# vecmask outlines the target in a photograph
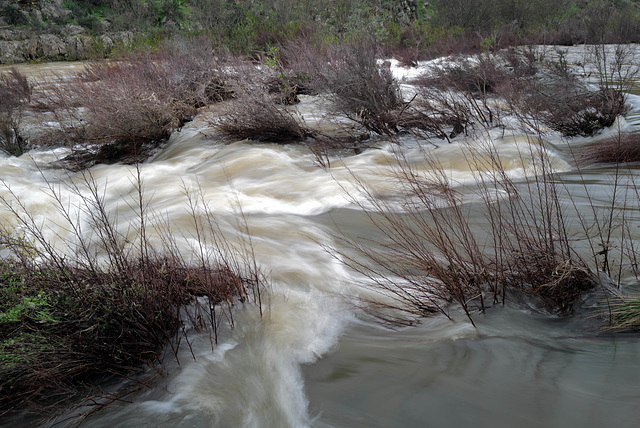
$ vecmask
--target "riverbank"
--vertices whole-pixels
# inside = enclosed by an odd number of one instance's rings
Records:
[[[640,41],[640,9],[635,1],[608,2],[603,0],[578,2],[559,0],[539,0],[535,5],[503,0],[458,0],[454,2],[412,0],[394,1],[360,0],[305,1],[293,2],[286,0],[269,1],[217,2],[194,0],[138,0],[107,2],[97,0],[86,2],[71,0],[37,0],[39,1],[0,2],[0,63],[8,64],[29,61],[72,60],[111,56],[123,50],[152,50],[162,41],[180,36],[186,38],[209,37],[214,47],[250,57],[255,57],[290,42],[312,39],[326,45],[372,36],[383,49],[385,57],[393,57],[407,64],[452,53],[472,53],[522,44],[557,44],[632,43]]]
[[[108,57],[113,52],[120,49],[127,49],[133,45],[136,36],[133,32],[127,31],[103,34],[98,36],[90,35],[81,27],[73,26],[67,29],[67,35],[47,34],[36,35],[22,31],[0,31],[0,64],[13,64],[29,62],[72,61]]]

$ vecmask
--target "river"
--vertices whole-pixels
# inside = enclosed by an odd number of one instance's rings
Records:
[[[393,182],[386,179],[394,170],[398,153],[415,158],[422,141],[405,136],[400,147],[380,139],[376,148],[332,160],[330,168],[318,168],[313,154],[303,147],[239,141],[228,145],[213,137],[208,124],[201,116],[173,135],[164,149],[139,166],[147,202],[159,225],[167,219],[179,236],[178,242],[188,248],[194,238],[186,193],[201,190],[229,240],[246,240],[244,223],[236,221],[242,210],[257,262],[268,275],[269,282],[262,313],[253,305],[235,307],[235,327],[225,329],[213,350],[207,335],[194,336],[195,359],[183,348],[179,366],[168,360],[166,373],[149,388],[88,418],[82,427],[417,427],[567,427],[636,426],[640,416],[640,342],[637,335],[611,334],[595,331],[587,319],[540,314],[511,305],[497,306],[475,317],[475,329],[461,312],[453,314],[453,321],[438,315],[413,326],[389,330],[358,310],[358,302],[377,296],[365,279],[323,248],[344,245],[334,236],[346,231],[357,239],[377,234],[363,209],[366,199],[354,182],[354,176],[366,182],[374,194],[382,198],[394,194]],[[63,183],[80,177],[45,166],[66,153],[66,148],[53,151],[36,151],[17,158],[0,155],[2,178],[38,221],[46,221],[53,241],[66,234],[60,214],[45,196],[47,183],[55,183],[71,202],[76,196]],[[568,141],[551,136],[549,157],[577,202],[586,196],[582,180],[588,179],[589,196],[606,207],[613,167],[592,165],[579,172],[567,154]],[[134,229],[135,205],[126,202],[136,199],[135,166],[99,165],[90,170],[103,192],[107,209],[116,214],[120,230]],[[464,192],[464,183],[473,181],[475,171],[460,155],[462,142],[442,143],[434,152]],[[528,177],[527,162],[519,149],[520,137],[496,132],[489,135],[514,176]],[[640,131],[640,96],[630,95],[632,110],[619,124],[626,131]],[[321,121],[315,97],[303,97],[298,109],[308,121]],[[622,286],[625,292],[640,291],[635,279],[626,274]],[[638,173],[634,167],[624,169],[625,176],[634,177]],[[582,137],[571,144],[586,144],[592,140]],[[1,213],[4,223],[13,221],[5,211]]]

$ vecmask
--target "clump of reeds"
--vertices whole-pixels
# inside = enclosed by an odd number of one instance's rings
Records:
[[[611,329],[619,331],[640,331],[640,299],[629,298],[627,299],[623,299],[613,304],[611,314],[613,321]]]

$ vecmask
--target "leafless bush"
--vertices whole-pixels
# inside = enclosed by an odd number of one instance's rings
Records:
[[[599,87],[594,89],[578,77],[567,61],[563,52],[557,52],[557,59],[546,58],[532,49],[510,49],[497,54],[481,54],[473,60],[455,61],[450,65],[433,67],[425,77],[421,77],[415,82],[421,89],[411,107],[407,109],[400,121],[405,127],[423,128],[433,135],[447,136],[444,130],[453,128],[449,138],[462,132],[471,125],[476,124],[486,128],[499,125],[503,113],[515,114],[534,134],[543,132],[543,127],[559,132],[568,137],[592,135],[604,128],[611,126],[619,116],[625,114],[628,109],[624,90],[637,72],[634,67],[622,66],[630,60],[628,50],[617,48],[613,58],[609,59],[604,51],[596,50],[592,56],[600,79]]]
[[[0,149],[9,154],[16,155],[21,155],[28,146],[28,142],[22,132],[21,126],[24,111],[26,106],[30,101],[32,93],[32,85],[28,82],[27,78],[16,69],[12,68],[11,70],[0,75]]]
[[[621,134],[597,142],[586,146],[577,150],[577,159],[582,162],[622,163],[640,161],[640,134],[636,133],[621,133]]]
[[[531,92],[527,100],[527,110],[532,111],[533,115],[538,117],[543,124],[567,137],[582,136],[591,136],[603,129],[614,124],[616,119],[628,111],[624,94],[620,91],[613,88],[601,88],[593,92],[580,84],[568,85],[558,82],[558,84],[550,84],[545,88]]]
[[[498,63],[498,58],[487,55],[479,55],[473,62],[469,60],[457,61],[449,65],[442,67],[434,67],[429,76],[419,79],[418,83],[424,86],[428,86],[435,89],[448,89],[453,88],[460,92],[467,92],[480,97],[492,93],[510,77],[506,69]]]
[[[178,98],[190,105],[201,107],[232,98],[233,94],[232,84],[234,77],[230,69],[236,63],[235,59],[221,51],[217,51],[212,48],[213,41],[206,37],[200,37],[193,39],[185,39],[177,37],[167,42],[157,53],[151,55],[151,60],[155,62],[157,66],[164,67],[170,81],[174,86]]]
[[[506,99],[512,111],[531,129],[536,133],[541,131],[541,124],[567,137],[582,136],[591,136],[603,129],[614,124],[616,119],[628,111],[628,106],[626,102],[625,90],[637,72],[636,68],[624,68],[623,63],[627,50],[617,48],[615,58],[609,63],[602,47],[595,50],[592,56],[593,65],[597,70],[600,80],[598,88],[594,89],[577,76],[575,72],[568,63],[564,52],[556,51],[557,59],[548,59],[544,67],[540,66],[536,74],[511,82],[500,89],[500,95]]]
[[[293,84],[298,86],[300,94],[316,94],[330,91],[331,64],[336,54],[332,48],[323,46],[321,42],[313,38],[312,35],[303,34],[294,39],[285,40],[279,51],[279,58],[283,66],[289,73],[287,79]]]
[[[135,142],[146,140],[156,141],[167,137],[171,131],[179,127],[194,114],[193,106],[179,98],[174,98],[175,92],[168,73],[148,58],[137,62],[96,63],[89,66],[81,81],[76,83],[73,94],[87,110],[87,137],[92,140],[108,140],[112,139]]]
[[[188,328],[209,331],[214,343],[221,322],[233,323],[232,302],[260,302],[260,292],[264,281],[253,260],[243,258],[252,254],[249,249],[237,249],[225,238],[199,192],[189,189],[189,208],[199,238],[195,248],[195,262],[186,262],[190,258],[179,250],[169,224],[160,229],[163,246],[150,245],[147,227],[149,216],[139,173],[133,182],[138,188],[137,199],[127,202],[137,209],[139,217],[133,220],[138,235],[131,242],[114,222],[114,216],[105,208],[100,187],[87,173],[82,181],[69,184],[71,192],[81,198],[78,208],[87,217],[93,233],[85,234],[79,213],[73,212],[57,186],[49,183],[49,194],[65,221],[70,237],[61,237],[65,247],[51,243],[49,231],[8,188],[10,196],[0,201],[14,217],[24,234],[2,227],[0,245],[14,255],[0,263],[1,314],[19,308],[15,319],[0,319],[3,357],[0,361],[0,414],[27,405],[46,408],[99,393],[99,382],[106,376],[128,378],[143,370],[143,364],[161,369],[167,345],[176,358],[180,346],[189,346]],[[37,302],[26,306],[20,302]]]
[[[88,142],[111,145],[106,151],[103,161],[108,163],[109,153],[113,155],[111,162],[120,160],[122,154],[139,154],[143,145],[152,145],[162,141],[194,116],[198,108],[231,97],[231,90],[227,83],[228,75],[221,61],[207,45],[206,41],[190,41],[178,40],[154,53],[141,54],[118,61],[95,62],[88,65],[85,71],[70,81],[64,81],[40,97],[40,107],[53,112],[59,122],[60,127],[73,143],[84,143]]]
[[[380,200],[360,182],[361,191],[368,196],[367,205],[376,207],[369,217],[381,234],[381,249],[361,244],[357,239],[346,238],[349,248],[360,256],[351,258],[346,251],[339,256],[353,268],[367,277],[386,297],[371,303],[375,309],[398,309],[417,317],[438,313],[447,315],[452,302],[471,319],[474,309],[483,310],[492,304],[511,300],[538,309],[562,313],[570,313],[582,295],[599,289],[608,294],[611,290],[598,274],[612,275],[612,235],[619,217],[614,207],[616,203],[628,205],[627,196],[615,193],[621,185],[616,179],[612,204],[601,217],[593,202],[589,214],[582,213],[571,201],[571,196],[555,174],[543,144],[536,143],[546,128],[556,129],[567,135],[588,135],[612,123],[626,109],[622,92],[625,79],[610,77],[623,74],[618,66],[609,67],[598,89],[594,90],[578,78],[561,54],[558,60],[541,64],[534,52],[508,53],[504,56],[483,56],[478,63],[431,69],[431,76],[421,81],[422,89],[403,115],[406,127],[423,127],[433,134],[447,138],[444,130],[454,128],[452,136],[475,124],[476,140],[499,123],[504,110],[520,118],[532,140],[528,148],[520,153],[521,161],[534,172],[532,180],[521,183],[510,177],[496,148],[489,142],[475,148],[465,148],[462,154],[474,173],[475,186],[466,186],[480,202],[467,203],[448,174],[425,149],[421,160],[398,158],[396,189],[402,189],[399,201]],[[569,210],[577,217],[591,252],[586,258],[576,251],[566,223]],[[616,142],[590,152],[594,157],[627,155],[620,147],[634,144],[635,139],[620,135]],[[629,231],[621,226],[620,263],[637,263]],[[485,226],[480,228],[470,219],[476,208],[485,215]],[[405,323],[383,311],[383,321]],[[427,164],[429,173],[414,168],[416,162]]]
[[[374,247],[351,237],[343,238],[358,256],[350,256],[347,251],[339,255],[347,264],[370,279],[373,286],[386,296],[374,303],[375,315],[381,307],[400,309],[417,318],[440,312],[448,316],[452,302],[473,321],[472,313],[509,300],[532,305],[539,310],[564,313],[570,312],[581,295],[596,288],[598,266],[592,271],[572,247],[565,221],[567,207],[562,202],[564,196],[543,149],[532,145],[529,153],[521,153],[536,171],[535,180],[520,185],[504,171],[503,161],[490,142],[486,147],[466,150],[463,155],[476,174],[473,194],[482,202],[468,203],[456,189],[447,172],[425,150],[422,161],[429,166],[430,174],[415,169],[415,159],[405,159],[399,154],[395,188],[402,190],[400,200],[391,202],[379,199],[360,181],[361,189],[367,196],[367,204],[375,207],[369,218],[382,235],[373,239],[382,246]],[[475,212],[485,213],[486,227],[478,227],[471,218]],[[395,323],[407,321],[382,312],[383,321]]]
[[[400,122],[405,126],[410,126],[427,131],[434,135],[449,139],[461,134],[470,126],[477,124],[483,127],[491,127],[496,125],[499,117],[500,109],[492,103],[493,94],[503,86],[511,78],[505,69],[499,65],[497,59],[487,56],[481,56],[477,65],[466,61],[442,67],[433,67],[427,76],[420,78],[414,83],[420,88],[415,102],[416,109],[410,110]]]
[[[247,94],[233,101],[228,105],[224,114],[217,123],[221,131],[234,138],[281,143],[299,142],[305,140],[309,133],[294,117],[285,107],[276,104],[276,100],[269,96],[259,93]]]
[[[368,129],[379,134],[392,134],[397,132],[397,119],[398,111],[403,107],[403,101],[397,84],[392,75],[388,64],[379,64],[376,57],[377,51],[376,46],[372,41],[363,40],[343,47],[338,50],[332,63],[331,75],[328,80],[330,87],[336,98],[335,102],[339,110],[350,118],[360,123]]]

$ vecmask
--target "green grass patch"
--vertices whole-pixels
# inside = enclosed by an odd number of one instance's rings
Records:
[[[612,314],[613,318],[613,329],[627,331],[640,331],[640,298],[633,298],[624,300],[623,300],[613,306]]]
[[[35,295],[29,296],[23,296],[16,304],[0,314],[0,323],[14,322],[18,322],[26,318],[30,318],[38,322],[55,322],[59,320],[52,312],[54,308],[51,303],[50,298],[42,290]]]

